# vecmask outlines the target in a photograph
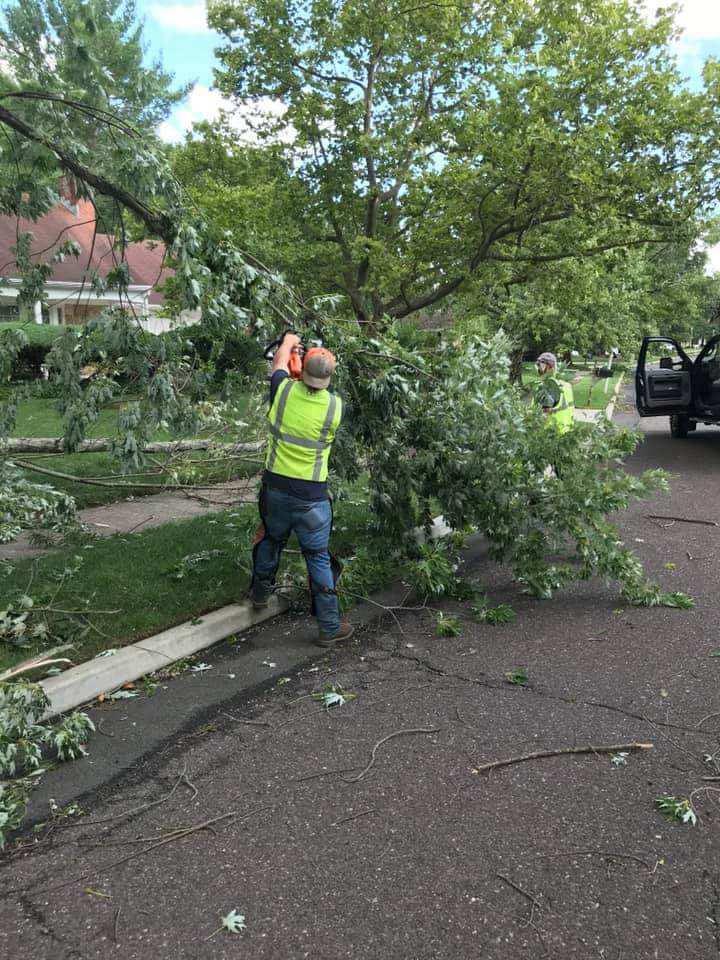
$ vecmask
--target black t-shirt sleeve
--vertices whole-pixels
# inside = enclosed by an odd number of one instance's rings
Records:
[[[270,381],[270,406],[273,403],[275,396],[280,385],[283,381],[289,377],[288,371],[283,370],[277,370],[272,375]]]

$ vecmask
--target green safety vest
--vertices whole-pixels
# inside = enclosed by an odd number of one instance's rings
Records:
[[[560,399],[548,415],[549,424],[560,433],[568,432],[574,426],[574,395],[572,385],[568,382],[556,380],[562,391]]]
[[[287,378],[281,383],[276,393],[268,415],[270,426],[270,436],[265,466],[268,471],[284,476],[311,481],[322,482],[327,479],[330,449],[342,417],[342,400],[326,389],[315,391],[309,390],[302,382]]]

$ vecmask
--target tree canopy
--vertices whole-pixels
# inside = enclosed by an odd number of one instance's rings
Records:
[[[54,94],[98,107],[104,107],[136,127],[154,129],[168,116],[173,106],[187,95],[188,87],[173,88],[173,75],[165,70],[160,59],[146,66],[142,22],[137,19],[135,0],[5,0],[0,7],[6,24],[0,30],[0,52],[5,76],[26,89],[53,90]],[[82,119],[82,113],[74,115],[75,122]]]
[[[632,0],[520,0],[410,4],[406,1],[254,0],[241,4],[211,0],[208,21],[226,37],[216,78],[223,91],[243,99],[276,98],[286,110],[269,121],[265,133],[286,143],[305,193],[300,223],[313,260],[332,270],[334,289],[346,296],[357,319],[377,326],[383,317],[399,319],[437,304],[479,275],[502,266],[511,276],[531,265],[580,258],[618,247],[651,244],[686,237],[699,213],[711,205],[717,192],[717,64],[707,66],[707,90],[695,94],[684,87],[668,46],[674,28],[667,12],[650,25]]]
[[[168,166],[166,150],[148,131],[136,130],[109,109],[71,98],[62,77],[46,76],[43,87],[5,75],[0,88],[0,124],[8,135],[0,145],[5,164],[20,171],[0,190],[0,211],[36,216],[44,207],[32,177],[72,174],[85,197],[106,199],[167,245],[175,269],[174,306],[200,306],[203,326],[213,345],[209,358],[189,364],[182,330],[152,341],[128,311],[114,310],[57,339],[50,360],[68,451],[75,450],[104,402],[119,395],[123,376],[132,375],[134,395],[122,408],[112,451],[128,467],[140,464],[153,426],[191,435],[201,426],[203,400],[223,410],[210,388],[216,349],[231,336],[257,344],[288,325],[309,325],[340,358],[338,384],[347,401],[348,419],[334,451],[335,479],[342,483],[366,474],[372,513],[385,546],[418,552],[412,531],[440,509],[456,529],[475,528],[486,534],[496,559],[507,559],[526,588],[541,595],[598,572],[619,580],[629,601],[646,604],[687,602],[650,584],[606,517],[664,482],[652,472],[639,478],[616,468],[637,440],[606,425],[579,427],[574,435],[558,435],[508,380],[509,339],[499,335],[486,341],[451,330],[429,351],[400,343],[398,321],[484,280],[510,290],[527,265],[589,263],[589,256],[690,240],[699,214],[715,194],[717,70],[708,67],[708,94],[684,92],[665,46],[671,27],[666,17],[649,27],[628,0],[521,0],[423,5],[257,1],[245,4],[214,3],[210,15],[231,41],[223,52],[222,84],[242,97],[278,96],[286,104],[272,152],[239,154],[234,163],[261,159],[273,180],[272,203],[287,198],[309,266],[323,259],[333,284],[317,293],[343,293],[355,315],[326,316],[244,245],[220,207],[233,194],[232,165],[221,162],[217,143],[207,145],[206,183],[216,168],[226,174],[217,198],[200,212]],[[0,466],[0,495],[14,504],[21,525],[37,515],[35,495],[8,465]],[[0,344],[0,380],[23,337],[13,331]],[[101,376],[83,388],[80,371],[100,351],[106,359]],[[1,435],[12,432],[13,396],[0,405]],[[33,291],[42,296],[42,280],[25,264]],[[596,286],[577,266],[573,282]],[[51,511],[59,519],[71,510],[57,500]],[[265,384],[244,382],[258,397]],[[226,430],[240,429],[228,416]]]

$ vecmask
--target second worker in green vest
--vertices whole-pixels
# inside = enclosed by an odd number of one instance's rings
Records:
[[[556,355],[548,351],[540,354],[536,361],[536,368],[540,379],[536,387],[535,399],[548,417],[548,425],[562,433],[569,431],[574,425],[574,397],[572,385],[568,382],[558,379],[557,374],[557,360]]]

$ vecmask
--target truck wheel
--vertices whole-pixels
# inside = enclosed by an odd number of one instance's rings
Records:
[[[685,415],[673,415],[669,417],[670,425],[670,431],[673,438],[686,438],[689,430],[689,418]]]

